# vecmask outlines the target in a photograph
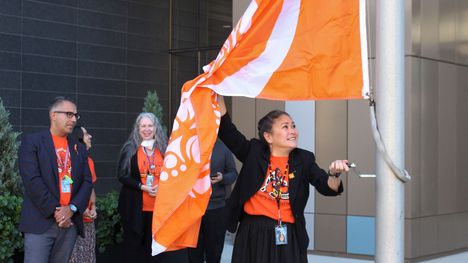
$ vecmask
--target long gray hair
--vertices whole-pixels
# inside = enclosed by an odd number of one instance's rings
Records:
[[[153,147],[156,147],[163,156],[166,150],[167,144],[167,137],[163,130],[161,125],[157,117],[153,113],[147,112],[141,112],[137,117],[135,122],[134,127],[128,139],[124,144],[120,152],[119,171],[126,172],[130,169],[130,161],[131,157],[135,154],[142,141],[142,139],[139,134],[139,127],[140,123],[143,118],[147,118],[151,120],[154,125],[155,129],[155,136],[154,134],[155,143]]]

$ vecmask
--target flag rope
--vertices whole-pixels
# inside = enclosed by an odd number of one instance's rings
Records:
[[[389,156],[384,143],[382,140],[378,126],[378,121],[376,117],[375,98],[375,89],[373,85],[369,85],[369,92],[366,94],[369,101],[371,125],[372,134],[378,150],[383,158],[385,162],[390,168],[394,174],[398,179],[404,183],[408,182],[411,178],[411,177],[407,170],[398,167],[394,163],[390,156]],[[370,27],[370,23],[369,18],[370,17],[369,10],[366,5],[366,21],[367,27]],[[369,54],[372,54],[372,46],[368,42],[367,46],[369,50]],[[367,42],[371,39],[369,36],[369,31],[366,31],[367,37]],[[369,79],[372,79],[372,70],[369,70]]]
[[[400,168],[394,163],[392,159],[389,155],[387,151],[378,128],[378,122],[376,116],[375,100],[373,92],[371,88],[371,92],[369,93],[370,109],[370,114],[372,134],[378,150],[386,164],[387,164],[397,178],[404,183],[408,182],[411,178],[411,177],[407,170]]]

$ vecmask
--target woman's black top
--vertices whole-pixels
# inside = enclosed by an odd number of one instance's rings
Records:
[[[121,157],[119,163],[119,180],[122,184],[122,187],[119,198],[118,208],[121,218],[122,225],[125,230],[131,230],[138,234],[143,235],[144,233],[142,203],[143,201],[142,192],[139,187],[139,183],[141,182],[138,164],[137,155],[136,153],[131,157],[130,164],[130,170],[126,171],[122,168],[125,158]]]

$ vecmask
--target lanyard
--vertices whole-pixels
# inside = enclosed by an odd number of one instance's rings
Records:
[[[270,175],[273,175],[272,181],[273,179],[272,185],[276,196],[275,198],[277,203],[278,209],[278,225],[282,224],[280,208],[282,192],[281,193],[281,188],[283,185],[285,181],[288,171],[289,165],[286,166],[283,176],[280,176],[280,172],[281,173],[279,168],[276,168],[274,172],[272,172],[271,167],[271,163],[269,166],[269,171]]]
[[[67,168],[68,163],[70,154],[68,146],[66,148],[65,161],[63,162],[61,157],[60,156],[58,151],[56,149],[56,154],[58,163],[58,167],[59,173],[66,170]]]
[[[155,169],[154,160],[154,150],[153,153],[150,155],[148,155],[148,154],[145,147],[143,147],[144,152],[149,164],[150,164],[150,170],[154,170]]]

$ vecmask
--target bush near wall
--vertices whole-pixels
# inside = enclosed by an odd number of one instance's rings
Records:
[[[14,196],[8,193],[0,195],[0,262],[13,262],[12,258],[16,251],[23,251],[23,238],[22,234],[18,229],[19,220],[20,216],[22,201],[22,197]]]
[[[17,167],[17,154],[19,146],[18,137],[20,133],[14,131],[12,126],[9,121],[10,114],[4,107],[2,99],[0,97],[0,194],[0,262],[13,262],[12,256],[17,252],[23,250],[23,238],[21,233],[18,229],[19,221],[21,210],[23,192],[20,178]]]
[[[120,216],[117,209],[118,207],[118,193],[114,191],[109,193],[103,197],[98,197],[96,201],[96,205],[98,210],[98,217],[96,231],[96,241],[99,253],[103,253],[109,246],[112,246],[122,242],[122,233],[123,233],[120,221]]]
[[[159,98],[156,91],[152,91],[148,91],[146,97],[145,96],[144,106],[142,109],[143,112],[150,112],[154,114],[158,119],[162,127],[164,134],[168,135],[167,134],[167,127],[164,125],[163,120],[163,108],[161,104],[159,102]]]

